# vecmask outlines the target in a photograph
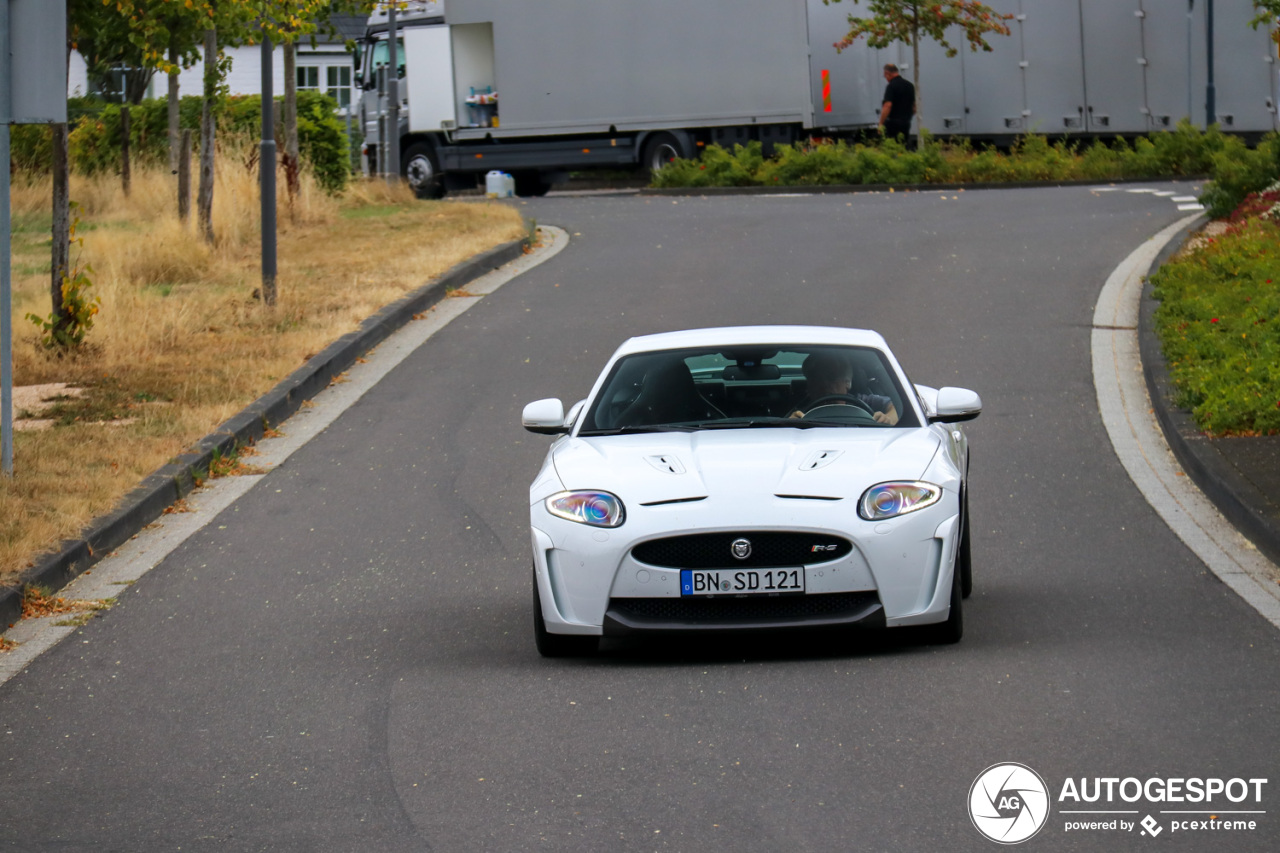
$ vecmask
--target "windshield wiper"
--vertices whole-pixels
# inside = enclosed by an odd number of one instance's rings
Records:
[[[739,419],[720,420],[700,422],[695,428],[700,430],[721,429],[768,428],[793,428],[802,429],[811,428],[817,424],[812,422],[806,423],[803,419],[779,418],[758,419],[743,418]]]
[[[699,427],[680,424],[660,424],[658,425],[639,425],[605,429],[583,430],[579,433],[579,437],[607,436],[614,435],[672,432],[693,432]]]

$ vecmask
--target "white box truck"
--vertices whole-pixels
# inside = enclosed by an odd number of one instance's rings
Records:
[[[884,85],[882,65],[893,61],[913,80],[910,47],[873,50],[861,42],[838,54],[832,45],[848,31],[848,15],[867,13],[862,5],[803,0],[412,0],[397,18],[400,171],[420,196],[438,196],[449,188],[474,188],[490,170],[511,173],[520,195],[540,194],[573,170],[659,167],[674,157],[695,157],[704,145],[761,141],[766,148],[803,137],[849,134],[876,127]],[[951,59],[932,41],[920,45],[922,124],[932,132],[1006,141],[1023,132],[1099,136],[1142,133],[1170,126],[1186,114],[1202,125],[1206,73],[1204,4],[1180,0],[988,0],[997,11],[1012,14],[1012,37],[989,36],[992,53],[970,53],[959,33],[951,40],[963,49]],[[1229,131],[1274,131],[1276,125],[1276,47],[1266,27],[1254,32],[1246,24],[1255,12],[1251,0],[1216,0],[1218,118]],[[363,92],[359,113],[372,172],[380,137],[379,116],[387,113],[377,79],[388,70],[388,14],[381,9],[372,16],[357,58],[356,79]]]

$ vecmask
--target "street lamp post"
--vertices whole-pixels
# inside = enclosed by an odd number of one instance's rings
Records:
[[[1207,69],[1206,104],[1206,129],[1216,122],[1216,94],[1214,80],[1214,7],[1213,0],[1206,0],[1206,47]]]

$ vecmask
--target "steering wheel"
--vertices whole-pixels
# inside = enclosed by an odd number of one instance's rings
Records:
[[[870,406],[856,396],[844,394],[829,394],[821,397],[810,403],[810,407],[805,416],[820,407],[843,404],[856,406],[874,417],[874,412]]]

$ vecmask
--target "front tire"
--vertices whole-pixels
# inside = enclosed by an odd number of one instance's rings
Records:
[[[545,624],[536,573],[533,578],[533,612],[535,646],[542,657],[553,658],[586,656],[594,653],[598,648],[598,638],[590,636],[553,634],[548,632]]]
[[[972,565],[970,537],[969,503],[966,491],[962,506],[962,528],[958,559],[959,563],[961,596],[965,599],[969,598],[972,592],[973,583],[972,576]]]
[[[445,192],[434,149],[427,143],[419,142],[409,147],[402,157],[401,175],[419,199],[441,199]]]

